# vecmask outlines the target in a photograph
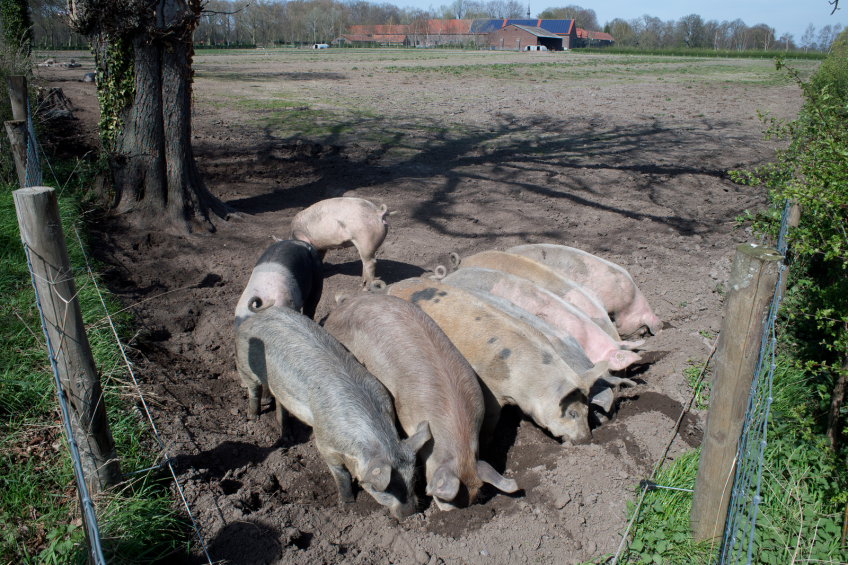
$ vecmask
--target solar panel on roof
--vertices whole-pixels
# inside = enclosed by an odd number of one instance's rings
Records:
[[[539,20],[537,19],[508,19],[503,27],[510,25],[524,25],[533,27],[537,27]]]
[[[562,20],[541,20],[538,25],[541,28],[552,33],[559,34],[566,34],[570,32],[573,20],[567,19]]]
[[[500,19],[474,19],[471,28],[471,33],[490,33],[502,27],[504,20]]]

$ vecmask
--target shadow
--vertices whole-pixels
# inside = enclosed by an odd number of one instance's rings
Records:
[[[286,546],[293,546],[299,549],[308,548],[312,541],[313,534],[302,532],[293,528],[287,528],[283,531],[261,520],[244,520],[246,521],[231,522],[222,528],[207,544],[207,549],[214,562],[237,563],[247,564],[252,563],[272,563],[278,561]],[[206,563],[205,559],[202,555],[190,561],[197,564]]]
[[[680,191],[668,186],[677,178],[689,175],[718,180],[728,178],[725,167],[709,167],[711,152],[701,148],[705,137],[715,143],[714,128],[730,127],[730,123],[701,121],[701,128],[682,130],[677,121],[666,123],[652,117],[647,123],[618,126],[577,116],[562,119],[547,117],[518,118],[510,114],[498,113],[497,124],[480,129],[465,125],[462,129],[432,126],[424,137],[421,128],[398,122],[393,118],[368,115],[332,116],[317,143],[298,143],[299,133],[280,136],[279,128],[269,124],[261,130],[242,128],[255,148],[255,160],[232,167],[241,151],[207,143],[197,143],[197,154],[216,163],[211,177],[201,164],[204,178],[225,184],[245,182],[245,178],[276,182],[280,171],[289,170],[290,185],[271,189],[254,186],[254,193],[226,200],[227,204],[244,213],[251,214],[306,207],[321,200],[362,188],[389,182],[421,183],[421,198],[407,215],[416,222],[444,235],[484,239],[484,243],[508,236],[559,239],[564,226],[540,227],[532,232],[509,229],[509,222],[468,233],[468,213],[455,211],[465,202],[467,186],[490,181],[517,200],[520,213],[520,201],[546,199],[562,201],[583,212],[571,220],[574,226],[592,221],[582,216],[589,210],[609,212],[623,219],[654,222],[680,235],[704,234],[724,228],[725,217],[701,217]],[[608,199],[607,187],[577,171],[596,171],[601,177],[616,174],[629,178],[639,199]],[[382,132],[375,148],[365,149],[355,143],[342,147],[351,131]],[[628,231],[607,221],[600,235],[619,243]],[[517,139],[520,134],[533,130],[556,131],[561,134],[528,141]],[[679,152],[682,163],[661,163],[671,150]],[[303,134],[315,140],[314,131]]]
[[[423,268],[410,264],[392,260],[378,258],[376,269],[377,277],[382,280],[388,285],[408,278],[419,277],[426,272]],[[360,277],[362,273],[362,263],[359,261],[350,261],[343,263],[333,264],[327,260],[332,260],[332,251],[328,253],[323,266],[325,279],[338,274],[356,277]]]

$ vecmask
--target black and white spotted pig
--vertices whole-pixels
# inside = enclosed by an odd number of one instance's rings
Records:
[[[323,281],[322,261],[316,249],[309,243],[294,239],[279,241],[270,246],[257,261],[247,285],[235,309],[235,329],[251,315],[250,305],[258,309],[271,303],[279,307],[287,307],[297,311],[302,311],[305,316],[313,318],[321,297]]]

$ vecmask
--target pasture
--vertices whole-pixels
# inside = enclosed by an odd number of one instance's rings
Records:
[[[109,216],[93,227],[97,258],[107,265],[106,283],[131,309],[143,331],[141,370],[157,405],[155,415],[170,452],[176,454],[186,492],[213,558],[240,563],[578,563],[615,551],[626,522],[626,503],[661,453],[690,388],[691,367],[706,358],[720,324],[725,282],[735,244],[753,240],[734,218],[765,203],[764,193],[731,183],[726,171],[770,160],[776,141],[763,141],[757,111],[790,120],[802,105],[799,91],[767,60],[688,58],[556,53],[376,49],[201,51],[195,56],[193,145],[206,186],[240,214],[206,237],[140,232]],[[623,391],[617,418],[595,429],[590,445],[564,445],[513,410],[505,410],[493,445],[483,450],[483,458],[522,488],[516,496],[485,489],[477,505],[446,513],[425,501],[419,513],[398,525],[362,490],[348,507],[338,507],[335,486],[306,426],[296,427],[293,440],[280,441],[271,410],[254,423],[246,420],[247,394],[233,368],[233,311],[256,260],[274,236],[286,238],[293,215],[319,200],[340,195],[360,196],[399,212],[389,219],[389,234],[378,255],[377,275],[388,283],[429,274],[455,250],[460,256],[527,243],[554,242],[578,247],[626,267],[667,329],[644,344],[656,361],[627,374],[640,385]],[[98,113],[94,86],[77,81],[94,66],[91,57],[80,52],[81,69],[37,70],[84,110],[68,135],[77,150],[93,142]],[[327,253],[324,290],[316,320],[333,310],[335,294],[357,292],[361,265],[354,249]],[[696,410],[686,418],[669,454],[673,459],[699,444],[706,411]],[[819,63],[801,61],[794,64],[806,77]]]

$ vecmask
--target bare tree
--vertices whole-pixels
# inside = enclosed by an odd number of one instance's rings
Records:
[[[814,41],[815,35],[815,26],[811,23],[810,23],[801,38],[801,45],[804,49],[805,53],[811,47]]]
[[[678,29],[682,40],[688,48],[700,47],[703,43],[704,27],[703,19],[698,14],[691,14],[680,19],[677,24]]]

